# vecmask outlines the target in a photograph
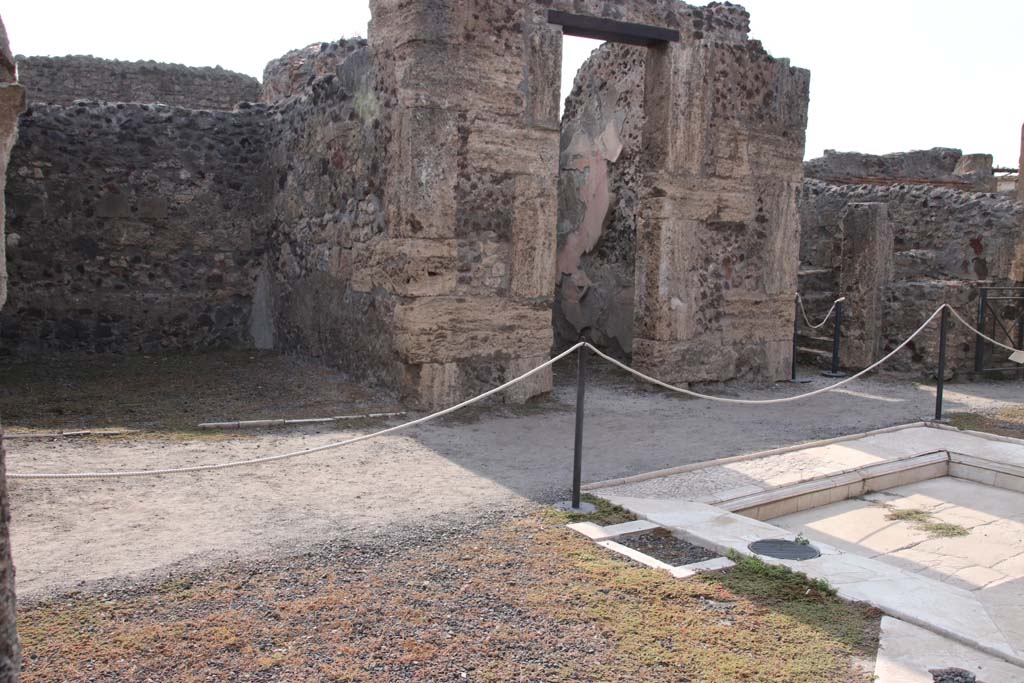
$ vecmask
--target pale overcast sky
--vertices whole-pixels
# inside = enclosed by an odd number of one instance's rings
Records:
[[[752,36],[762,41],[770,52],[812,72],[807,157],[820,156],[824,148],[879,153],[944,146],[994,154],[998,165],[1017,167],[1024,114],[1024,52],[1019,39],[1024,20],[1024,0],[747,0],[742,2],[752,13]],[[216,65],[260,77],[266,61],[306,44],[365,34],[370,11],[363,0],[294,0],[287,2],[196,0],[157,2],[151,0],[37,1],[9,3],[1,11],[15,53],[30,55],[90,54],[106,58],[149,59],[199,66]],[[571,38],[566,43],[563,83],[570,85],[576,69],[595,44]]]

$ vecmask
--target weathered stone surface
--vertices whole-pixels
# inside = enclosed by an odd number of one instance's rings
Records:
[[[801,265],[808,277],[802,278],[802,290],[811,318],[822,318],[833,299],[849,287],[866,292],[880,284],[872,267],[863,272],[845,272],[850,265],[843,257],[843,247],[851,238],[845,236],[843,220],[850,206],[859,203],[884,203],[893,234],[892,278],[882,289],[882,313],[870,303],[869,310],[858,310],[859,304],[851,300],[846,314],[851,327],[844,332],[858,338],[862,324],[881,331],[883,342],[878,355],[894,347],[945,300],[970,319],[974,319],[979,286],[1014,285],[1024,281],[1024,204],[1000,194],[971,192],[927,185],[834,185],[808,179],[800,196],[802,230]],[[950,368],[966,371],[973,365],[973,338],[957,328],[956,349],[951,343]],[[910,347],[911,351],[896,358],[891,368],[905,371],[932,372],[933,358]],[[843,364],[852,369],[867,364],[866,348],[855,341],[849,357],[844,346]],[[863,239],[878,239],[866,233]]]
[[[10,509],[6,478],[6,460],[2,420],[0,420],[0,683],[17,683],[20,673],[20,646],[16,628],[15,572],[10,544]],[[23,88],[15,82],[15,71],[4,24],[0,18],[0,310],[4,305],[6,299],[5,244],[4,190],[9,157],[17,135],[18,115],[23,111],[25,101]]]
[[[88,56],[44,57],[25,57],[20,55],[16,58],[20,82],[27,90],[30,103],[70,105],[76,100],[143,103],[158,103],[186,108],[232,110],[239,102],[258,102],[260,97],[260,85],[256,78],[220,68],[195,67],[146,61],[131,62],[96,58]]]
[[[72,106],[36,105],[22,117],[18,142],[11,159],[7,205],[10,288],[8,304],[0,314],[0,348],[19,353],[50,350],[143,351],[249,344],[248,324],[266,215],[266,184],[263,180],[265,114],[260,108],[228,112],[186,110],[156,105],[81,103]]]
[[[991,187],[992,175],[990,158],[987,173],[982,162],[987,155],[972,155],[964,156],[961,150],[948,148],[935,148],[928,150],[895,153],[884,155],[874,155],[826,150],[824,157],[808,161],[804,165],[806,177],[836,184],[870,184],[889,185],[898,183],[943,186],[976,191],[994,191]]]
[[[506,298],[486,297],[423,297],[397,304],[394,312],[395,346],[400,356],[410,364],[423,364],[433,362],[446,362],[499,355],[517,356],[522,348],[551,348],[550,311],[542,306],[518,304]]]
[[[331,75],[339,77],[344,73],[343,66],[352,54],[366,47],[366,40],[354,39],[312,44],[304,48],[291,51],[281,57],[268,63],[264,70],[261,95],[261,100],[265,103],[270,104],[300,94],[318,79]]]
[[[842,356],[849,367],[859,368],[867,367],[881,356],[882,340],[882,309],[883,293],[892,281],[894,270],[894,237],[886,203],[850,203],[846,208],[842,221],[842,247],[839,286],[840,295],[847,298],[844,310],[849,311],[843,327]]]
[[[598,344],[623,357],[632,354],[636,366],[677,381],[723,380],[741,376],[781,379],[789,360],[799,223],[794,195],[801,180],[808,74],[768,55],[746,36],[749,16],[740,8],[721,23],[715,13],[695,17],[692,8],[676,3],[653,23],[683,27],[683,43],[653,50],[606,45],[596,52],[580,72],[567,104],[563,127],[560,189],[558,285],[555,316],[559,345],[569,344],[584,330]],[[760,312],[778,309],[782,317],[762,316]],[[621,323],[626,316],[634,317],[631,326]]]
[[[961,157],[953,171],[953,175],[970,182],[974,191],[985,192],[995,192],[997,188],[997,181],[993,174],[993,156],[989,154],[970,154]]]

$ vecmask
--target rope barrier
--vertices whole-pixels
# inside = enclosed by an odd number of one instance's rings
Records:
[[[999,342],[978,330],[969,323],[953,308],[947,305],[947,306],[954,317],[958,319],[963,325],[980,337],[999,347],[1012,352],[1016,352],[1021,350]]]
[[[800,294],[798,292],[797,297],[804,320],[808,328],[815,330],[821,329],[830,319],[839,304],[846,301],[846,297],[841,297],[835,300],[832,304],[832,306],[821,323],[815,325],[811,323],[806,311],[803,300]]]
[[[569,349],[539,366],[508,382],[468,400],[448,408],[406,423],[342,441],[283,454],[224,463],[151,470],[65,473],[7,473],[8,479],[25,480],[79,479],[119,478],[128,478],[212,471],[274,462],[339,448],[382,436],[431,421],[459,410],[507,389],[565,358],[585,344],[580,342]]]
[[[775,405],[804,400],[836,390],[866,375],[886,363],[918,336],[947,308],[963,324],[977,334],[981,334],[948,304],[942,304],[906,339],[885,356],[856,374],[823,388],[793,396],[775,399],[736,399],[709,395],[674,386],[640,372],[613,358],[587,342],[580,342],[544,363],[516,378],[466,401],[415,420],[381,430],[342,441],[282,454],[231,462],[151,470],[62,473],[8,473],[8,479],[30,480],[128,478],[212,471],[274,462],[335,449],[376,438],[431,421],[462,409],[505,390],[562,360],[582,347],[586,347],[602,359],[642,380],[674,392],[713,402],[744,405]],[[1017,351],[982,334],[983,338],[1012,351]]]
[[[588,343],[588,348],[607,361],[643,380],[674,392],[705,400],[723,403],[746,405],[765,405],[789,403],[809,398],[835,390],[869,373],[885,363],[905,347],[924,330],[942,311],[945,304],[937,309],[918,329],[891,352],[875,363],[854,375],[826,387],[794,396],[776,399],[735,399],[708,395],[671,385],[644,374],[605,354]]]

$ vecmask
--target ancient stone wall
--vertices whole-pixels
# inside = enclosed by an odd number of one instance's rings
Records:
[[[849,367],[865,366],[867,356],[852,347],[889,350],[902,341],[944,301],[972,320],[976,314],[978,289],[982,285],[1009,285],[1024,281],[1024,204],[1000,194],[967,192],[951,188],[922,185],[835,185],[808,179],[801,195],[801,289],[813,319],[824,315],[834,296],[843,295],[853,282],[858,289],[882,288],[881,319],[872,306],[864,307],[852,302],[847,310],[844,355]],[[892,274],[888,281],[866,281],[850,272],[851,264],[845,261],[843,244],[851,239],[844,227],[852,209],[865,203],[885,205],[889,227],[875,222],[875,228],[892,231]],[[901,354],[891,367],[898,370],[929,370],[935,365],[933,335],[925,335],[911,346],[911,354]],[[973,335],[956,326],[950,347],[951,366],[966,371],[973,361]],[[869,231],[860,237],[871,243],[880,236]]]
[[[346,370],[360,379],[399,388],[403,375],[393,341],[394,294],[429,290],[443,264],[422,244],[399,245],[389,239],[383,196],[386,155],[391,134],[383,111],[392,104],[388,102],[365,40],[351,40],[317,47],[318,68],[310,72],[313,80],[267,80],[274,98],[282,98],[269,110],[270,172],[274,182],[266,266],[257,295],[257,316],[272,321],[273,343],[279,348],[300,351]],[[291,61],[295,52],[268,66],[268,74]]]
[[[6,462],[2,419],[0,419],[0,683],[17,683],[20,675],[20,645],[16,627],[15,572],[10,544],[10,508],[6,477]],[[16,82],[14,63],[4,25],[0,19],[0,310],[4,306],[7,294],[5,264],[5,229],[3,193],[9,156],[17,135],[18,117],[25,107],[24,89]]]
[[[43,103],[69,105],[76,100],[116,102],[157,103],[195,109],[231,110],[240,102],[258,102],[260,97],[260,82],[253,77],[216,67],[191,67],[147,61],[133,62],[103,59],[87,56],[45,57],[26,57],[18,55],[17,59],[19,80],[27,90],[30,103]]]
[[[992,156],[985,154],[964,155],[961,150],[949,148],[935,148],[928,150],[895,153],[884,155],[874,155],[826,150],[823,157],[808,161],[804,165],[806,178],[847,185],[872,184],[884,185],[901,184],[929,185],[955,188],[969,191],[992,192],[996,190]]]
[[[12,154],[7,192],[9,302],[0,315],[0,348],[19,353],[50,350],[140,351],[248,344],[251,301],[264,232],[267,189],[263,181],[265,117],[260,105],[236,112],[196,111],[158,105],[81,103],[72,106],[34,105],[21,119],[19,140]]]
[[[725,380],[743,376],[764,379],[782,379],[789,363],[799,226],[795,198],[801,179],[809,75],[767,55],[757,41],[747,40],[748,15],[740,7],[714,4],[702,9],[676,4],[651,23],[681,27],[684,39],[680,45],[654,50],[605,45],[581,70],[563,121],[559,233],[559,283],[555,317],[560,343],[569,343],[583,330],[611,351],[633,357],[636,365],[679,381]],[[627,332],[623,319],[626,314],[633,318]],[[635,77],[642,65],[644,82]]]
[[[746,375],[778,379],[789,362],[797,239],[795,192],[800,180],[809,75],[769,56],[748,36],[748,13],[728,3],[695,8],[670,0],[611,3],[601,0],[503,1],[374,0],[370,39],[311,46],[268,64],[264,103],[225,113],[128,104],[37,105],[26,119],[26,135],[15,155],[11,200],[14,307],[0,323],[5,346],[17,351],[44,349],[131,350],[246,343],[308,353],[365,379],[397,387],[412,405],[444,406],[532,369],[551,355],[558,211],[560,27],[547,22],[549,9],[678,28],[683,42],[642,51],[608,51],[622,63],[623,97],[644,103],[641,115],[619,119],[613,129],[628,148],[609,176],[619,216],[603,249],[588,244],[595,233],[564,223],[562,256],[576,243],[576,272],[598,273],[610,253],[624,263],[634,250],[636,267],[619,284],[624,305],[634,278],[633,309],[620,317],[616,344],[643,368],[675,381],[721,380]],[[515,402],[551,389],[551,374],[545,370],[507,394]],[[571,152],[589,153],[590,131]]]
[[[367,40],[357,39],[318,43],[292,51],[268,63],[264,70],[261,95],[262,102],[269,103],[307,93],[317,79],[330,75],[340,75],[339,70],[345,63],[351,53],[366,48]]]
[[[394,293],[394,345],[404,371],[402,387],[414,403],[444,405],[527,371],[548,358],[552,344],[551,308],[554,274],[558,147],[558,76],[561,59],[561,31],[546,22],[546,12],[530,4],[484,0],[450,3],[374,0],[369,42],[380,67],[384,96],[393,104],[383,108],[385,126],[392,131],[383,196],[388,228],[385,253],[420,253],[431,258],[426,278],[420,275],[422,259],[388,259],[390,276],[381,289]],[[509,395],[519,401],[551,389],[550,371],[537,374]]]

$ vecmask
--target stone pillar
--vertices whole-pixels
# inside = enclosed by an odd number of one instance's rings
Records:
[[[766,381],[787,378],[793,330],[793,297],[797,286],[799,221],[796,198],[803,179],[802,165],[810,73],[790,67],[787,60],[774,60],[744,35],[733,42],[696,40],[650,49],[647,61],[643,155],[644,177],[637,228],[634,366],[671,382],[720,381],[745,376]]]
[[[395,349],[403,367],[402,394],[412,404],[428,408],[448,405],[509,379],[547,360],[551,349],[559,145],[559,78],[562,42],[559,27],[547,24],[544,11],[515,3],[373,0],[369,44],[394,83],[397,105],[390,114],[394,133],[389,154],[386,195],[389,240],[397,253],[409,254],[406,277],[401,273],[384,287],[394,298],[393,328]],[[551,373],[542,372],[506,396],[518,402],[551,389]],[[416,253],[438,254],[429,289],[408,286],[419,281]]]
[[[881,357],[883,345],[883,293],[892,282],[894,269],[894,231],[888,215],[888,206],[884,203],[850,203],[842,219],[842,250],[839,282],[841,295],[846,297],[841,355],[845,367],[859,369],[866,367]]]
[[[15,572],[11,554],[9,529],[10,514],[6,480],[5,452],[3,445],[3,428],[0,422],[0,683],[17,683],[20,671],[20,650],[15,621]],[[3,24],[0,19],[0,309],[5,304],[7,292],[6,285],[4,220],[5,216],[4,189],[9,158],[16,137],[18,117],[25,107],[25,96],[23,88],[15,82],[15,65]]]

